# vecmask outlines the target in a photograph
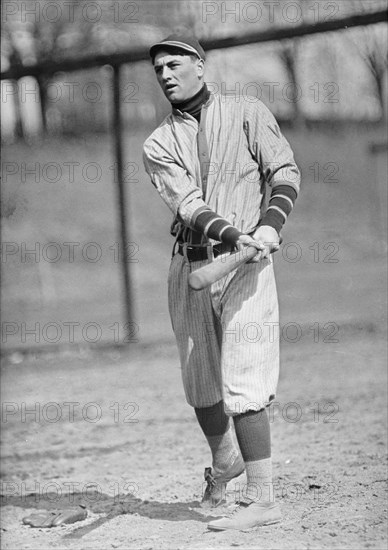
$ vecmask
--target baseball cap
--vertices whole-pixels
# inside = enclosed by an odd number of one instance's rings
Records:
[[[176,34],[172,34],[160,42],[153,45],[150,49],[150,55],[153,60],[159,50],[167,50],[171,48],[182,50],[188,53],[188,54],[195,55],[201,59],[205,60],[205,52],[200,44],[196,38],[192,36],[184,36]]]

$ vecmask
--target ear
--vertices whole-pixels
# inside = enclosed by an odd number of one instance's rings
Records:
[[[197,74],[199,78],[202,78],[204,75],[204,61],[201,59],[200,58],[197,62]]]

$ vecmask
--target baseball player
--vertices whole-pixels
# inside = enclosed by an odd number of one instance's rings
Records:
[[[212,452],[212,467],[205,469],[206,489],[202,501],[203,507],[214,507],[224,502],[226,484],[246,471],[247,483],[239,497],[239,504],[231,516],[212,521],[207,525],[212,530],[243,529],[279,522],[281,517],[279,506],[275,501],[272,480],[270,429],[266,408],[275,397],[279,370],[278,324],[278,301],[271,253],[278,249],[280,231],[292,209],[299,190],[300,176],[290,147],[269,110],[257,98],[211,94],[204,81],[205,52],[195,37],[172,35],[151,47],[150,54],[157,79],[173,110],[144,143],[144,164],[153,184],[174,215],[171,231],[176,240],[168,278],[169,311],[179,350],[184,388],[187,400],[194,410]],[[212,261],[220,261],[233,251],[249,246],[256,246],[258,253],[252,261],[243,265],[206,289],[197,292],[189,288],[188,277],[191,272]],[[271,191],[267,202],[265,198],[266,187]]]

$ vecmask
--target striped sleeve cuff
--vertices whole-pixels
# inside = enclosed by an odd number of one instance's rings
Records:
[[[292,210],[296,200],[297,194],[294,188],[288,185],[279,185],[273,188],[266,213],[260,223],[260,225],[268,225],[274,228],[279,233]]]
[[[203,233],[206,237],[229,244],[233,246],[235,245],[239,238],[243,233],[230,224],[228,221],[218,215],[210,209],[204,207],[195,211],[193,218],[193,228],[197,231]]]

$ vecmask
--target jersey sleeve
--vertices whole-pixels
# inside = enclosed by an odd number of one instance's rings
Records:
[[[258,164],[263,176],[271,188],[271,194],[266,212],[259,225],[270,225],[279,233],[292,210],[300,190],[300,172],[295,162],[293,153],[288,142],[281,132],[276,120],[270,111],[261,101],[251,102],[246,101],[244,115],[244,129],[246,134],[251,155]]]
[[[202,190],[197,186],[193,177],[181,166],[171,156],[161,145],[151,138],[144,143],[143,154],[144,167],[161,197],[176,217],[193,230],[201,232],[208,238],[234,245],[242,234],[238,229],[233,226],[225,219],[212,210],[202,199]]]

